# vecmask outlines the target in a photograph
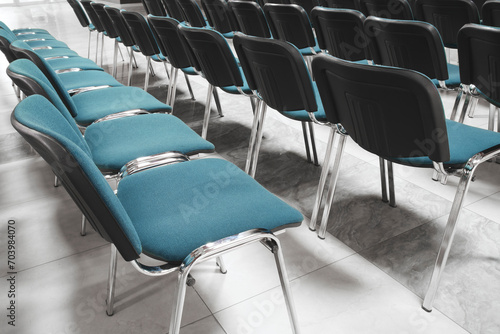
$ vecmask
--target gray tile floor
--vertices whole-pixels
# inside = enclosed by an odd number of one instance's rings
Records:
[[[395,167],[398,208],[391,208],[380,201],[378,158],[348,142],[326,240],[321,240],[304,225],[281,235],[302,333],[500,333],[500,165],[488,162],[478,169],[476,181],[472,184],[432,314],[420,308],[458,179],[452,177],[446,186],[432,181],[430,170]],[[79,235],[80,213],[63,188],[53,188],[53,176],[47,165],[16,134],[9,121],[10,113],[17,102],[7,76],[2,74],[0,81],[0,307],[0,333],[167,333],[175,276],[169,276],[159,279],[144,277],[123,261],[118,264],[116,314],[109,318],[104,312],[109,246],[91,230],[85,238]],[[228,275],[219,275],[213,262],[205,263],[193,271],[197,284],[188,290],[182,333],[290,333],[272,257],[264,248],[256,245],[227,254]],[[321,168],[306,163],[300,126],[269,109],[264,131],[264,138],[256,180],[303,212],[308,223]],[[12,27],[28,26],[45,28],[80,54],[87,55],[87,31],[80,26],[66,1],[48,4],[1,8],[0,19]],[[225,117],[212,116],[208,137],[215,145],[220,156],[243,168],[252,119],[248,98],[220,93]],[[175,114],[200,133],[207,84],[200,78],[191,78],[197,101],[189,100],[185,82],[180,77]],[[16,221],[16,327],[8,326],[7,309],[8,304],[7,228],[8,218]],[[151,79],[149,92],[164,101],[168,81],[162,66],[155,64],[156,76]],[[485,128],[487,124],[487,106],[480,102],[475,118],[465,120],[469,124]],[[133,84],[142,88],[144,72],[144,58],[138,57],[139,69],[134,70]],[[324,155],[328,130],[316,126],[319,154]],[[112,43],[106,40],[103,65],[108,70],[112,59]],[[454,101],[454,93],[442,92],[443,102],[448,114]],[[127,63],[121,62],[119,68],[120,81],[125,82]],[[142,10],[138,5],[123,5],[128,10]],[[0,55],[0,68],[5,69],[8,62]]]

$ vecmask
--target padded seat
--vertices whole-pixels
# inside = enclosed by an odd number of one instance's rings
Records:
[[[123,85],[107,73],[101,70],[95,71],[87,71],[67,72],[58,74],[58,78],[59,77],[65,89],[69,91],[69,90],[81,88],[85,87],[98,86],[109,86],[116,87],[120,86],[123,87]]]
[[[142,243],[142,250],[147,255],[167,261],[182,261],[196,248],[207,243],[254,228],[261,228],[273,231],[300,225],[303,218],[300,213],[275,196],[270,193],[237,167],[226,161],[218,159],[201,159],[146,171],[128,176],[118,184],[118,197],[130,218]],[[141,189],[148,189],[148,191],[138,191]],[[213,180],[209,184],[206,180]]]
[[[243,92],[250,95],[254,93],[252,91],[249,87],[245,77],[242,69],[240,65],[239,68],[243,81],[243,86],[240,87]],[[221,87],[222,90],[228,93],[233,94],[240,94],[240,93],[237,87],[233,85],[229,86]]]
[[[69,49],[63,48],[55,48],[53,49],[37,49],[32,51],[36,52],[40,57],[44,58],[61,57],[67,56],[68,57],[76,57],[80,56],[74,51]]]
[[[35,48],[45,47],[56,48],[65,48],[69,49],[68,45],[65,43],[61,41],[55,40],[44,40],[46,41],[39,40],[36,40],[32,41],[26,41],[26,42],[30,47]],[[23,38],[19,38],[17,39],[21,39]]]
[[[68,58],[47,59],[47,62],[54,71],[74,68],[78,68],[84,70],[90,70],[105,71],[91,60],[87,58],[79,57],[70,57]]]

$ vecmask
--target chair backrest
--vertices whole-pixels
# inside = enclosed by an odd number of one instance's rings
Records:
[[[0,51],[2,51],[6,57],[9,63],[13,61],[18,58],[13,54],[13,53],[10,48],[11,43],[17,40],[17,37],[12,33],[6,30],[2,29],[0,29]]]
[[[355,0],[326,0],[326,6],[330,8],[349,9],[359,10],[358,9],[358,8]]]
[[[144,16],[138,12],[124,11],[120,11],[131,32],[133,38],[140,50],[143,55],[148,56],[159,55],[160,53],[157,42]]]
[[[159,0],[143,0],[144,2],[145,7],[148,9],[147,13],[153,15],[160,16],[164,16],[168,15],[161,1]]]
[[[200,8],[195,0],[176,0],[183,13],[184,19],[191,27],[206,27],[207,25],[206,21]]]
[[[219,32],[209,29],[189,27],[179,25],[178,28],[192,51],[198,63],[195,67],[199,67],[204,76],[210,84],[217,87],[234,86],[243,87],[243,80],[236,60],[225,38]]]
[[[179,21],[168,17],[160,17],[149,15],[148,20],[154,34],[158,41],[158,45],[162,53],[163,54],[168,57],[171,65],[176,68],[184,68],[192,66],[189,57],[180,38],[178,29]]]
[[[458,51],[460,66],[460,76],[463,83],[468,85],[473,84],[486,96],[494,101],[500,101],[500,28],[485,26],[474,24],[468,24],[461,29],[458,35]]]
[[[269,26],[262,9],[257,2],[252,1],[240,0],[233,0],[229,2],[229,5],[232,10],[237,21],[238,25],[240,31],[247,35],[261,37],[270,38],[271,34]]]
[[[480,23],[478,10],[475,4],[470,0],[416,0],[415,5],[415,18],[421,21],[425,21],[435,26],[440,34],[444,44],[446,47],[455,48],[457,47],[457,35],[462,26],[468,23]]]
[[[317,0],[290,0],[290,4],[295,4],[300,6],[303,7],[307,14],[310,15],[312,9],[317,6],[320,6],[320,2]]]
[[[375,16],[390,19],[413,20],[413,15],[411,7],[407,0],[357,0],[359,10],[366,16]]]
[[[121,13],[121,9],[110,7],[104,7],[105,12],[108,14],[115,29],[119,36],[121,41],[124,45],[128,47],[132,46],[136,44],[131,32]]]
[[[92,226],[105,240],[113,243],[126,261],[137,259],[142,251],[141,243],[136,231],[127,213],[86,150],[86,145],[81,136],[75,133],[67,121],[53,105],[42,96],[36,95],[27,98],[19,103],[12,114],[11,121],[13,126],[50,166],[76,204]]]
[[[309,72],[300,51],[293,45],[287,42],[271,39],[236,34],[233,40],[234,45],[250,89],[257,91],[267,105],[281,112],[286,111],[305,110],[309,112],[313,112],[318,110],[313,85]]]
[[[91,5],[93,1],[89,0],[81,0],[80,2],[86,13],[91,22],[94,26],[98,32],[103,32],[106,30],[105,29],[100,20],[99,17]]]
[[[369,45],[370,53],[375,64],[399,67],[411,69],[423,73],[432,79],[445,80],[449,79],[445,50],[441,39],[439,33],[435,27],[428,23],[419,21],[396,20],[384,19],[371,16],[365,20],[365,33],[369,37],[370,41]]]
[[[436,87],[426,76],[412,70],[390,67],[366,65],[349,62],[333,57],[321,55],[312,60],[313,71],[328,121],[335,123],[340,123],[347,131],[352,139],[365,149],[384,158],[403,158],[427,156],[432,160],[438,162],[448,161],[450,157],[445,119],[442,103]]]
[[[237,23],[233,13],[227,4],[226,0],[201,0],[201,4],[204,11],[207,17],[207,19],[211,27],[223,34],[238,30]]]
[[[182,9],[179,6],[176,0],[161,0],[169,16],[179,21],[179,22],[183,22],[185,19],[183,15]]]
[[[484,3],[481,9],[482,24],[490,26],[500,27],[500,2],[497,0],[489,0],[485,2]]]
[[[90,23],[86,14],[85,13],[78,0],[67,0],[67,1],[72,8],[79,21],[79,22],[82,26],[83,27],[89,27]]]
[[[311,20],[315,29],[318,45],[321,49],[326,50],[332,55],[346,60],[355,61],[366,59],[371,59],[368,49],[368,40],[364,32],[363,24],[365,20],[365,16],[359,11],[348,9],[336,9],[321,7],[315,7],[311,13]]]
[[[105,5],[101,3],[91,3],[91,5],[98,17],[106,32],[108,37],[112,38],[116,38],[119,37],[118,31],[116,30],[114,25],[111,19],[108,15],[105,10],[106,5]]]
[[[269,3],[264,6],[264,11],[272,33],[274,38],[290,42],[300,49],[308,47],[314,47],[316,43],[309,18],[304,8],[294,4],[273,4]]]

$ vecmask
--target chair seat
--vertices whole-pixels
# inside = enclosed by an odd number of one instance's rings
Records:
[[[20,40],[40,39],[49,40],[56,40],[56,38],[51,35],[47,33],[38,33],[36,32],[33,34],[17,35],[17,39]]]
[[[159,111],[169,112],[171,107],[161,102],[143,90],[137,87],[131,87],[121,86],[102,89],[80,93],[72,97],[72,101],[75,103],[78,113],[75,119],[77,123],[84,126],[88,125],[94,121],[108,115],[128,110],[141,109],[153,112],[161,112]]]
[[[72,50],[64,48],[56,48],[52,49],[42,49],[34,50],[34,52],[38,55],[43,58],[60,57],[65,57],[63,56],[72,57],[79,57],[78,53]]]
[[[79,57],[71,57],[69,58],[63,58],[51,59],[47,60],[47,62],[53,70],[60,70],[74,68],[79,68],[85,70],[92,70],[105,71],[91,60],[87,58]]]
[[[273,195],[238,168],[225,160],[217,159],[201,159],[148,170],[125,177],[118,185],[118,197],[131,219],[141,241],[144,253],[155,258],[167,261],[183,261],[191,251],[204,244],[255,228],[261,228],[273,231],[300,225],[303,218],[301,214]]]
[[[91,151],[95,164],[102,170],[117,172],[128,162],[142,156],[147,156],[172,151],[177,151],[187,155],[214,152],[214,145],[203,139],[176,116],[164,114],[145,114],[131,117],[126,117],[92,124],[86,129],[85,138]]]
[[[243,85],[244,86],[240,87],[244,93],[248,94],[252,94],[253,93],[251,89],[249,87],[242,69],[240,65],[238,64],[242,79],[243,79]],[[226,87],[221,87],[222,90],[228,93],[233,94],[241,94],[236,86],[224,86]]]
[[[184,67],[186,68],[181,68],[181,72],[182,71],[187,74],[190,75],[196,75],[199,73],[196,73],[195,69],[192,67]]]
[[[56,40],[48,40],[44,41],[30,41],[26,42],[30,47],[35,48],[39,47],[43,47],[60,48],[69,49],[68,45],[66,43]]]
[[[316,100],[318,109],[314,114],[318,121],[327,122],[326,117],[321,99],[315,82],[313,82],[313,86]],[[298,110],[296,111],[286,111],[282,112],[283,115],[291,119],[300,121],[304,121],[308,122],[311,121],[309,114],[306,110]]]
[[[449,79],[444,81],[446,82],[445,83],[448,88],[457,87],[459,86],[461,82],[460,79],[459,66],[452,64],[448,63],[447,66]],[[438,80],[434,79],[432,81],[438,88],[439,86]]]
[[[68,90],[86,87],[106,85],[114,87],[123,85],[107,73],[100,70],[88,70],[90,71],[67,72],[58,74],[58,75],[62,82],[65,89]]]
[[[14,29],[12,30],[14,34],[25,33],[29,33],[34,32],[32,33],[50,34],[47,30],[39,28],[21,28],[19,29]]]
[[[466,125],[450,120],[446,120],[450,153],[450,161],[444,162],[445,167],[460,168],[464,166],[471,157],[478,153],[495,146],[500,142],[500,133],[494,132]],[[432,167],[432,161],[427,157],[417,157],[413,158],[405,158],[403,159],[385,158],[389,160],[397,163],[419,167]]]

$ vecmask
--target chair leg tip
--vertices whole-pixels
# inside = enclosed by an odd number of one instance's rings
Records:
[[[87,235],[86,231],[85,233],[80,232],[82,233],[79,234],[83,237]]]
[[[428,309],[426,307],[422,306],[422,309],[427,312],[429,313],[432,312],[432,308]]]
[[[114,315],[114,311],[113,310],[110,314],[106,309],[106,315],[110,317]]]

